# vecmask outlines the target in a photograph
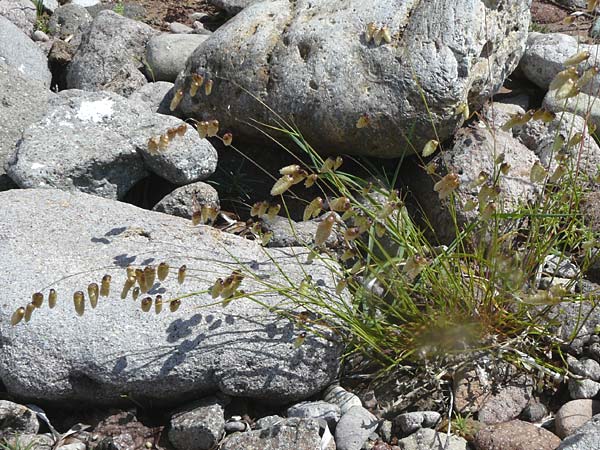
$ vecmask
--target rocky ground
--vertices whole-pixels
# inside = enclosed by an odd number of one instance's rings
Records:
[[[296,160],[266,139],[249,120],[273,124],[276,118],[242,86],[297,126],[323,155],[341,149],[383,169],[436,137],[445,149],[430,157],[427,163],[452,170],[460,181],[455,190],[458,222],[466,223],[478,213],[464,206],[479,196],[473,184],[483,172],[493,173],[500,147],[511,174],[499,186],[507,206],[540,194],[529,174],[536,163],[554,171],[560,162],[555,155],[570,155],[577,140],[579,171],[596,181],[600,148],[589,127],[600,125],[595,83],[580,86],[565,100],[556,81],[569,58],[583,50],[598,54],[594,15],[582,13],[577,0],[504,2],[502,9],[464,0],[379,1],[327,8],[326,3],[238,0],[44,1],[44,12],[27,0],[0,0],[0,287],[0,435],[8,449],[83,450],[202,449],[391,450],[417,449],[528,450],[600,448],[600,317],[593,304],[600,278],[597,266],[583,279],[580,258],[549,255],[539,267],[538,289],[550,291],[557,283],[573,284],[590,302],[565,302],[555,309],[554,335],[570,372],[553,378],[532,360],[517,367],[484,350],[461,359],[442,374],[404,367],[380,379],[373,363],[362,356],[343,361],[343,338],[322,320],[322,312],[308,312],[289,300],[307,282],[322,296],[346,303],[350,299],[336,293],[336,261],[308,259],[321,219],[302,221],[302,209],[290,199],[291,216],[263,217],[261,233],[273,233],[263,246],[247,221],[250,203],[268,198],[274,182],[252,163],[273,173]],[[453,219],[417,158],[406,158],[398,187],[412,193],[443,243],[451,239]],[[586,198],[586,221],[600,232],[600,200],[593,194]],[[530,119],[510,129],[501,125],[540,107],[552,113],[545,122]],[[596,78],[596,59],[588,56],[573,67]],[[364,23],[375,20],[381,26],[379,39],[366,39]],[[323,244],[333,251],[344,246],[343,228]],[[198,215],[220,210],[213,226],[195,225]],[[235,299],[214,291],[217,278],[232,287]],[[230,148],[231,139],[245,157]],[[360,174],[360,165],[344,166]],[[241,285],[252,301],[236,289]]]

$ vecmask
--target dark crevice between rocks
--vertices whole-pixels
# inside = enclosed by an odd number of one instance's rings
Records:
[[[151,210],[159,201],[178,187],[174,184],[152,173],[149,176],[136,183],[127,193],[123,198],[122,201],[144,209]]]

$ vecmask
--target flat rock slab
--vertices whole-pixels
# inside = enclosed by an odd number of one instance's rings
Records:
[[[225,307],[207,293],[217,277],[226,277],[237,267],[247,274],[240,287],[248,293],[265,290],[265,283],[297,286],[309,271],[322,296],[335,290],[335,281],[329,269],[319,262],[306,263],[307,250],[303,248],[270,249],[268,254],[257,243],[204,226],[194,227],[185,219],[140,209],[130,205],[84,194],[45,189],[10,190],[0,193],[3,214],[0,218],[0,281],[3,291],[0,307],[0,378],[10,394],[21,400],[65,403],[82,402],[107,405],[123,402],[123,394],[139,402],[172,403],[218,391],[234,396],[250,397],[277,403],[304,399],[321,391],[336,377],[342,345],[324,329],[320,337],[310,331],[301,346],[295,345],[302,332],[293,320],[286,319],[264,307],[292,308],[287,298],[273,292],[258,293],[251,299],[238,297]],[[169,277],[154,286],[148,295],[162,294],[165,301],[187,293],[198,293],[182,299],[182,306],[173,314],[167,305],[160,314],[141,311],[140,304],[144,293],[135,302],[130,294],[124,301],[119,297],[126,278],[125,266],[155,265],[163,260],[172,267]],[[99,282],[106,273],[113,276],[109,298],[101,297],[95,310],[87,302],[85,314],[78,318],[73,307],[73,293],[79,290],[87,292],[88,283]],[[32,293],[40,290],[46,297],[51,287],[59,293],[56,308],[49,309],[45,300],[42,308],[35,311],[30,321],[10,326],[12,312],[30,302]],[[180,286],[175,273],[181,264],[187,264],[187,280]],[[286,283],[274,263],[290,278]]]
[[[89,90],[108,90],[127,96],[146,83],[146,78],[142,73],[145,48],[149,38],[159,33],[146,24],[122,16],[108,10],[100,12],[82,37],[82,41],[72,62],[69,67],[66,78],[68,87]]]
[[[135,183],[147,176],[149,170],[175,184],[183,185],[207,178],[216,170],[217,153],[208,140],[200,138],[191,126],[187,126],[187,134],[173,138],[166,149],[151,153],[148,149],[148,139],[167,133],[168,129],[184,125],[182,121],[174,117],[151,112],[144,104],[134,103],[112,92],[87,92],[67,89],[51,100],[46,114],[37,122],[27,128],[17,146],[7,157],[6,172],[21,188],[56,188],[66,190],[76,190],[112,199],[121,199]]]
[[[0,130],[0,190],[5,190],[15,185],[5,172],[4,165],[7,155],[13,151],[17,142],[21,137],[23,131],[30,125],[41,119],[48,109],[48,100],[55,96],[42,82],[28,79],[15,67],[0,63],[0,120],[1,125]]]
[[[26,78],[42,82],[46,87],[50,87],[51,79],[51,75],[48,65],[47,58],[40,48],[19,28],[4,16],[0,16],[0,61],[14,67],[22,73]]]
[[[299,129],[307,140],[324,152],[340,152],[390,158],[421,150],[424,143],[430,139],[446,140],[462,122],[461,104],[468,103],[474,111],[501,86],[504,80],[515,68],[524,50],[530,14],[529,1],[495,2],[475,0],[377,0],[370,2],[359,0],[298,1],[268,0],[254,3],[244,9],[197,48],[188,61],[184,75],[178,78],[176,88],[188,92],[195,72],[216,82],[211,96],[185,96],[180,112],[185,116],[199,118],[211,116],[238,135],[258,138],[263,135],[253,127],[241,125],[250,117],[264,123],[273,123],[274,118],[255,96]],[[378,44],[365,39],[366,26],[372,22],[378,27],[388,26],[391,38]],[[369,126],[357,128],[357,122],[365,113],[369,119]]]

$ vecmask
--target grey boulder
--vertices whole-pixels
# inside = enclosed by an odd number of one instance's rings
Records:
[[[216,446],[224,432],[225,421],[223,404],[215,397],[209,397],[188,405],[174,412],[171,418],[168,434],[169,440],[177,450],[210,450]]]
[[[5,172],[4,164],[7,157],[14,149],[24,130],[30,125],[39,121],[46,114],[49,99],[55,96],[42,82],[29,79],[15,67],[0,63],[0,112],[0,151],[0,191],[16,186]]]
[[[192,34],[163,34],[152,37],[149,41],[146,48],[146,59],[148,76],[154,81],[167,81],[171,82],[175,81],[180,71],[184,69],[187,60],[194,50],[208,38],[208,35]]]
[[[76,36],[73,38],[78,44],[81,40],[81,35],[92,21],[92,17],[85,8],[73,3],[68,3],[56,9],[50,18],[48,25],[48,30],[51,35],[64,39],[72,35]]]
[[[247,7],[262,0],[209,0],[209,2],[215,6],[225,11],[228,15],[232,16],[238,14],[242,10]]]
[[[127,96],[147,82],[142,72],[144,66],[143,62],[146,45],[150,38],[158,32],[146,24],[124,17],[109,10],[104,10],[99,13],[84,34],[78,50],[69,66],[66,78],[68,88],[73,88],[89,90],[108,90]]]
[[[214,300],[208,292],[217,277],[227,277],[237,268],[247,275],[240,287],[248,293],[265,290],[265,284],[292,287],[300,283],[309,270],[322,296],[335,295],[335,281],[328,262],[305,263],[308,250],[303,248],[271,249],[267,251],[254,242],[204,226],[192,228],[187,220],[84,194],[45,189],[0,192],[3,213],[0,222],[0,283],[3,287],[3,305],[0,311],[0,379],[10,394],[16,398],[61,403],[115,404],[125,402],[123,394],[143,403],[172,404],[203,394],[220,391],[228,395],[260,399],[275,403],[298,401],[318,393],[336,377],[343,348],[339,340],[325,329],[309,332],[300,346],[294,344],[302,332],[295,323],[267,307],[286,308],[291,314],[298,310],[287,298],[274,292],[257,293],[252,299],[238,297],[225,306]],[[170,275],[136,300],[119,298],[126,278],[125,266],[142,267],[151,264],[155,266],[164,260],[171,266]],[[112,275],[109,296],[100,298],[94,310],[87,303],[83,317],[78,317],[73,308],[73,294],[100,280],[106,274]],[[47,297],[49,287],[58,291],[56,308],[48,309],[46,299],[42,308],[36,309],[30,322],[10,326],[12,312],[31,301],[31,294],[39,290]],[[144,312],[139,308],[143,296],[163,295],[165,307],[162,313]],[[169,312],[168,300],[189,293],[197,293],[184,298],[177,312]],[[183,284],[178,283],[177,268],[187,264],[187,277]]]
[[[52,100],[47,115],[26,130],[14,151],[7,157],[6,172],[21,188],[37,188],[52,187],[67,190],[76,190],[113,199],[121,199],[134,184],[147,176],[149,170],[176,184],[187,184],[207,177],[215,171],[217,158],[216,151],[207,140],[201,140],[190,126],[184,137],[176,136],[166,149],[157,153],[151,153],[148,149],[148,140],[152,137],[166,133],[168,129],[184,125],[179,119],[150,112],[147,108],[137,105],[114,93],[74,91],[66,90]]]
[[[353,406],[343,414],[336,427],[335,432],[335,439],[337,450],[360,450],[371,434],[377,429],[379,422],[377,418],[362,406]]]
[[[173,83],[162,81],[155,82],[151,82],[140,87],[129,96],[130,101],[139,103],[144,105],[154,112],[158,112],[162,114],[170,114],[169,106],[172,99],[172,93]]]
[[[323,401],[316,401],[314,402],[305,402],[299,403],[288,408],[287,413],[287,417],[293,417],[319,419],[325,420],[330,430],[334,431],[341,416],[341,412],[339,406]]]
[[[30,38],[20,29],[5,17],[0,16],[0,61],[14,67],[22,73],[24,77],[34,80],[42,82],[46,87],[50,86],[52,76],[48,67],[48,62],[46,56]]]
[[[600,414],[597,414],[579,428],[572,434],[563,440],[556,450],[584,450],[600,448]]]
[[[570,401],[561,406],[555,416],[555,432],[560,438],[564,438],[574,433],[581,426],[590,420],[594,416],[600,412],[600,401],[588,399],[579,399]]]
[[[39,430],[39,423],[35,412],[25,406],[5,400],[0,400],[0,422],[2,426],[0,430],[0,438],[6,437],[7,435],[14,434],[36,434]]]
[[[322,440],[319,432],[320,428],[319,421],[312,419],[291,418],[282,420],[268,428],[242,433],[236,433],[225,439],[221,446],[221,450],[335,450],[335,444],[332,439],[322,445]]]
[[[6,18],[19,28],[28,36],[32,35],[37,20],[36,7],[32,1],[28,0],[0,0],[0,16],[4,16]]]
[[[438,432],[429,428],[421,428],[416,432],[398,441],[399,447],[403,450],[466,450],[469,448],[467,442],[464,438],[452,435],[449,436],[445,433]]]
[[[154,211],[165,213],[189,219],[191,219],[194,212],[194,197],[199,205],[209,205],[215,208],[219,208],[220,204],[217,191],[209,184],[202,182],[196,182],[176,189],[159,201],[153,208]]]
[[[255,96],[287,120],[291,118],[307,140],[323,152],[340,152],[390,158],[421,150],[424,143],[434,137],[433,123],[441,140],[448,138],[462,122],[462,108],[467,102],[474,111],[498,89],[516,66],[524,49],[530,15],[528,0],[498,4],[480,0],[377,0],[373,2],[358,0],[331,0],[323,2],[278,0],[253,3],[212,34],[191,56],[184,73],[178,77],[176,88],[187,92],[196,72],[215,82],[212,96],[184,96],[179,112],[189,118],[216,118],[236,135],[258,138],[263,134],[241,122],[250,118],[265,123],[272,123],[274,118]],[[365,29],[370,22],[390,30],[390,42],[382,41],[381,45],[365,41]],[[366,113],[370,125],[358,129],[358,122]]]
[[[533,32],[528,35],[526,48],[522,58],[519,64],[520,68],[527,78],[538,86],[543,89],[547,89],[557,73],[564,69],[564,61],[571,56],[581,50],[575,38],[566,34],[556,33],[541,33]]]

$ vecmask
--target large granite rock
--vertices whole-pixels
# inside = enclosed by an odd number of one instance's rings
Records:
[[[82,41],[74,58],[69,67],[66,79],[68,87],[89,90],[108,90],[127,96],[147,82],[142,72],[145,49],[148,40],[159,32],[144,23],[126,18],[109,10],[105,10],[99,13],[82,37]]]
[[[23,31],[27,36],[31,36],[33,32],[37,17],[35,4],[29,0],[0,0],[0,16],[4,16],[6,18]]]
[[[0,220],[0,284],[3,288],[0,316],[0,379],[10,394],[17,399],[75,403],[112,404],[125,401],[123,395],[140,402],[173,403],[217,391],[233,396],[256,398],[276,403],[304,399],[319,392],[336,377],[342,349],[340,343],[324,328],[320,336],[310,331],[301,346],[294,345],[301,332],[296,323],[266,308],[275,306],[294,310],[288,299],[274,292],[256,294],[252,300],[241,297],[224,306],[207,293],[216,278],[229,276],[234,268],[240,268],[247,275],[240,287],[248,293],[265,289],[264,283],[296,285],[310,272],[322,295],[333,294],[335,282],[329,269],[321,262],[306,263],[307,250],[303,248],[272,249],[267,252],[256,243],[204,226],[192,228],[189,220],[139,209],[130,205],[83,194],[43,189],[39,190],[14,190],[0,193],[3,214]],[[189,293],[198,293],[184,298],[178,311],[172,314],[166,304],[161,314],[141,312],[140,305],[142,298],[121,300],[120,293],[126,277],[125,266],[156,265],[164,260],[170,264],[172,273],[163,281],[155,284],[149,295],[161,293],[165,301]],[[109,298],[100,297],[95,310],[87,303],[84,317],[78,317],[73,308],[73,292],[87,289],[89,282],[98,282],[106,273],[112,276]],[[31,322],[10,326],[12,312],[31,301],[31,294],[37,291],[47,294],[50,287],[59,293],[55,309],[49,309],[46,303],[34,312]],[[187,279],[178,285],[177,267],[187,264]],[[278,267],[284,271],[289,280],[283,279]]]
[[[466,0],[379,0],[372,2],[357,0],[300,1],[269,0],[251,4],[208,38],[191,56],[184,74],[177,79],[176,88],[188,92],[194,72],[213,79],[215,84],[212,95],[185,96],[179,112],[187,117],[219,119],[225,128],[231,128],[235,135],[262,136],[255,128],[243,125],[250,118],[266,123],[273,123],[274,119],[267,108],[252,96],[256,96],[284,118],[292,120],[307,139],[323,152],[341,152],[383,157],[395,157],[421,149],[424,143],[435,136],[433,124],[441,141],[448,138],[462,122],[461,104],[468,103],[474,111],[498,89],[516,66],[524,49],[530,15],[529,0],[495,2]],[[365,30],[370,21],[389,28],[391,39],[378,45],[365,39]],[[363,114],[369,115],[370,124],[362,129],[356,125]]]
[[[42,82],[48,88],[51,82],[51,75],[48,65],[47,58],[40,48],[20,29],[4,16],[0,16],[0,61],[14,67],[22,73],[25,78]]]
[[[0,191],[16,186],[4,170],[4,163],[9,153],[13,151],[17,142],[21,137],[23,131],[30,125],[40,120],[46,112],[48,107],[48,100],[55,95],[41,82],[28,79],[15,67],[0,63],[0,121],[1,125],[0,130]]]
[[[180,119],[151,112],[146,106],[131,102],[116,94],[108,92],[87,92],[67,89],[51,100],[48,112],[43,118],[28,128],[12,153],[7,157],[6,168],[7,174],[22,188],[52,187],[67,190],[76,190],[114,199],[121,199],[135,183],[147,176],[149,170],[173,183],[181,185],[194,182],[210,176],[216,168],[217,152],[207,140],[201,140],[190,126],[184,137],[176,136],[166,149],[155,154],[148,151],[148,139],[165,133],[168,129],[184,125]]]
[[[180,71],[184,69],[187,60],[194,50],[208,38],[208,35],[192,34],[169,34],[165,33],[154,37],[150,39],[146,48],[146,56],[148,76],[154,81],[175,81]]]

